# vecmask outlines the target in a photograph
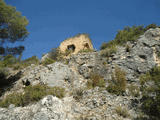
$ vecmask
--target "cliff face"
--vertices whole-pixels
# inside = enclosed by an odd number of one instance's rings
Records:
[[[49,86],[57,86],[65,88],[66,92],[65,97],[61,99],[51,95],[45,97],[41,100],[39,102],[28,105],[24,107],[15,107],[14,105],[10,105],[9,108],[0,108],[0,120],[61,120],[126,120],[132,120],[139,116],[139,101],[141,97],[141,92],[139,96],[132,96],[130,92],[128,87],[126,89],[123,95],[115,95],[108,92],[106,88],[109,84],[112,79],[115,68],[118,67],[126,73],[127,86],[129,86],[133,84],[140,87],[139,80],[140,75],[144,74],[156,66],[160,66],[160,60],[159,56],[160,50],[160,28],[155,29],[150,29],[135,42],[132,43],[128,42],[127,45],[131,47],[129,47],[129,52],[124,46],[118,46],[117,52],[113,54],[107,58],[101,56],[101,51],[96,52],[82,53],[77,54],[72,56],[64,62],[56,62],[50,65],[46,66],[37,66],[33,65],[28,67],[21,71],[22,77],[17,81],[16,81],[11,89],[5,93],[3,97],[8,94],[12,92],[22,91],[27,84],[28,83],[32,85],[41,84],[46,84]],[[105,83],[105,87],[101,87],[99,86],[91,88],[87,88],[87,83],[91,78],[92,73],[97,74],[103,77]],[[118,106],[127,111],[126,116],[118,114]]]

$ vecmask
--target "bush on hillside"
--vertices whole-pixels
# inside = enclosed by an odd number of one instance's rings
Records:
[[[155,24],[151,24],[145,27],[141,25],[142,26],[134,26],[130,27],[128,26],[123,29],[124,30],[119,30],[117,34],[116,35],[115,39],[107,43],[104,43],[102,44],[100,49],[102,50],[106,48],[108,48],[108,46],[112,46],[113,44],[116,45],[126,45],[124,44],[128,42],[128,41],[132,42],[137,40],[138,39],[140,35],[144,34],[144,32],[151,28],[155,28],[160,27]]]
[[[11,55],[6,55],[8,56],[3,57],[0,62],[0,67],[2,68],[7,67],[11,67],[15,64],[19,62],[17,58]]]
[[[51,95],[55,96],[59,98],[63,98],[65,94],[65,90],[64,88],[56,87],[49,87],[45,85],[39,85],[31,86],[32,85],[28,86],[24,89],[24,94],[22,93],[13,93],[7,96],[6,97],[6,98],[1,101],[0,102],[0,107],[7,107],[11,104],[13,104],[17,106],[25,106],[31,103],[38,101],[47,95]]]
[[[117,52],[117,48],[116,45],[111,45],[113,46],[110,46],[106,48],[101,51],[101,56],[105,57],[109,57],[113,54]]]
[[[24,68],[31,65],[32,64],[38,65],[39,63],[39,59],[35,56],[33,56],[27,59],[22,61],[18,58],[15,57],[11,55],[8,55],[6,56],[0,60],[0,68],[8,68],[6,67],[11,68],[13,68],[15,70]]]
[[[157,119],[160,118],[160,67],[156,67],[149,72],[144,75],[143,74],[140,78],[142,94],[142,110],[149,115],[150,115],[151,118],[156,117],[153,119]]]
[[[108,87],[107,88],[108,92],[113,93],[119,95],[121,95],[125,92],[126,88],[127,81],[126,80],[125,72],[120,69],[120,68],[116,66],[115,68],[115,72],[113,73],[112,74],[112,79]]]
[[[129,114],[127,109],[125,107],[117,106],[115,109],[115,110],[118,115],[123,117],[124,118],[130,117],[130,114]]]
[[[160,26],[157,25],[153,23],[151,24],[149,24],[149,25],[145,27],[145,31],[146,31],[152,28],[154,29],[155,28],[160,28]]]
[[[74,92],[71,94],[73,94],[73,98],[78,101],[80,101],[83,97],[83,93],[85,88],[78,88],[72,91]]]
[[[52,49],[49,53],[49,58],[51,58],[51,59],[56,61],[59,60],[60,55],[61,56],[60,52],[58,48],[52,48]]]
[[[6,68],[0,68],[0,88],[1,88],[9,84],[9,81],[6,78],[8,74],[8,70]],[[2,92],[1,90],[0,92]],[[1,94],[1,93],[0,94]]]
[[[91,49],[82,49],[84,50],[80,50],[79,53],[84,53],[93,52],[93,50]]]
[[[116,44],[114,40],[112,40],[110,41],[106,43],[107,42],[102,43],[101,47],[99,48],[102,50],[106,49],[107,48],[113,48],[111,47],[116,46]]]
[[[131,27],[125,27],[124,30],[122,30],[118,31],[118,32],[115,38],[115,42],[120,45],[124,45],[126,42],[131,41],[136,41],[139,37],[141,35],[144,33],[144,27],[142,26],[135,26]]]
[[[39,59],[35,56],[33,56],[29,58],[22,61],[18,61],[15,65],[12,66],[15,70],[20,69],[26,68],[27,67],[31,65],[31,64],[38,65],[39,65]]]
[[[97,73],[90,73],[90,78],[87,83],[87,87],[89,88],[93,88],[97,86],[100,87],[105,87],[106,82],[105,82],[103,77]]]
[[[56,61],[50,58],[46,58],[45,60],[40,63],[45,66],[51,64],[55,62]]]
[[[29,64],[39,64],[39,59],[35,56],[33,56],[23,61],[22,62],[22,63]]]

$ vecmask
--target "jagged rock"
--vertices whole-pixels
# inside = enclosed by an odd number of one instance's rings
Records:
[[[80,74],[83,75],[84,78],[88,79],[89,77],[89,69],[86,65],[86,64],[83,65],[78,68]]]
[[[43,66],[38,66],[33,69],[29,71],[27,69],[28,73],[25,73],[24,77],[21,78],[22,81],[26,84],[28,82],[32,85],[39,84],[37,83],[47,84],[49,86],[54,87],[52,86],[68,87],[67,84],[68,83],[72,84],[70,83],[74,82],[72,81],[77,79],[79,78],[75,76],[77,76],[76,73],[73,72],[68,66],[64,64],[59,62],[56,62],[52,64],[45,67]]]
[[[64,86],[65,82],[66,79],[68,82],[72,82],[73,80],[74,78],[75,80],[75,74],[73,72],[68,66],[61,63],[55,62],[56,63],[47,66],[47,67],[49,70],[49,72],[45,73],[40,73],[40,78],[45,82],[43,83],[47,83],[48,86],[53,86],[51,87],[56,86]]]
[[[39,102],[28,105],[24,107],[15,107],[14,105],[10,105],[9,108],[0,108],[0,120],[122,120],[130,120],[136,118],[139,113],[136,106],[139,106],[139,97],[133,97],[127,89],[125,94],[123,96],[119,96],[111,94],[105,89],[100,88],[96,87],[92,89],[86,89],[86,83],[89,76],[91,72],[101,74],[99,75],[103,76],[105,81],[111,80],[113,71],[114,73],[115,66],[119,66],[123,70],[126,72],[126,76],[128,81],[127,84],[130,85],[130,82],[134,82],[135,86],[139,84],[139,76],[144,73],[145,73],[157,65],[160,65],[160,61],[158,55],[157,55],[160,51],[160,27],[155,29],[150,29],[135,42],[131,42],[127,43],[130,47],[130,51],[126,51],[126,48],[122,46],[118,46],[117,53],[112,54],[109,58],[103,58],[100,54],[100,52],[81,53],[79,54],[73,55],[68,59],[69,63],[67,65],[60,62],[56,62],[50,65],[46,66],[39,65],[39,66],[32,65],[28,67],[21,71],[23,76],[17,81],[15,83],[11,91],[18,91],[23,90],[23,86],[34,85],[39,83],[44,84],[51,86],[58,86],[63,87],[67,89],[68,95],[61,99],[50,95],[45,97],[41,100]],[[114,109],[119,106],[125,107],[130,115],[130,118],[124,118],[116,113]],[[74,92],[80,96],[78,100],[74,99],[73,94]],[[74,89],[79,89],[82,88],[82,94],[76,93]],[[154,83],[148,83],[148,85],[152,85]]]
[[[67,98],[63,101],[59,99],[56,97],[51,96],[47,96],[44,98],[39,102],[30,106],[24,107],[19,107],[14,109],[10,109],[0,108],[0,120],[52,120],[50,119],[57,120],[66,120],[64,119],[75,120],[72,117],[72,115],[68,116],[67,113],[67,111],[70,111],[69,107],[67,107],[71,105],[65,103],[69,101],[68,100]]]
[[[159,48],[160,44],[159,39],[160,41],[160,29],[158,28],[154,29],[151,29],[146,32],[145,33],[144,35],[140,36],[140,37],[137,42],[131,43],[130,43],[132,47],[130,48],[130,52],[126,52],[126,51],[124,47],[119,47],[116,54],[112,57],[115,58],[115,57],[117,58],[111,61],[110,60],[110,64],[115,66],[116,65],[117,65],[123,69],[127,74],[127,79],[130,81],[138,81],[138,79],[139,75],[145,73],[151,69],[155,66],[158,65],[158,62],[155,60],[159,58],[157,58],[156,53],[159,52]]]
[[[94,52],[90,53],[87,53],[79,54],[71,56],[70,60],[69,58],[70,63],[69,61],[69,66],[73,66],[85,79],[89,78],[90,72],[98,73],[98,74],[102,76],[106,76],[107,75],[107,71],[108,71],[107,67],[103,65],[104,60],[103,62],[102,58],[103,59],[100,54],[99,52]]]

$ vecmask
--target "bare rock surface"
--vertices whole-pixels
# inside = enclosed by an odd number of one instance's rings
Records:
[[[7,108],[0,108],[0,120],[134,120],[138,116],[139,112],[136,107],[139,106],[139,98],[131,96],[126,90],[125,94],[121,96],[111,94],[105,89],[100,88],[96,87],[92,89],[86,89],[86,84],[90,77],[90,72],[101,74],[99,75],[103,76],[107,86],[109,80],[111,80],[112,73],[117,65],[126,72],[127,81],[127,85],[130,85],[132,83],[139,84],[139,76],[145,73],[154,67],[160,65],[160,62],[158,54],[160,51],[160,28],[150,29],[135,42],[130,42],[126,43],[130,46],[130,51],[126,51],[126,49],[123,45],[118,47],[117,53],[113,54],[108,58],[103,58],[99,52],[80,53],[71,56],[68,60],[68,65],[61,62],[56,62],[47,66],[38,65],[38,66],[32,65],[28,67],[21,71],[22,76],[19,80],[15,82],[11,90],[6,92],[7,95],[10,92],[23,90],[23,87],[30,85],[42,84],[46,84],[49,86],[55,86],[64,87],[68,93],[62,100],[54,96],[48,95],[38,102],[29,105],[24,107],[16,107],[13,105],[11,105]],[[124,108],[128,111],[129,116],[124,118],[116,113],[116,109],[119,105]],[[76,94],[76,90],[81,90],[82,93],[78,96],[80,99],[75,99]]]

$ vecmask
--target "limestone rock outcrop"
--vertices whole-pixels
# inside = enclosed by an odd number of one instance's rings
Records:
[[[51,95],[45,97],[41,100],[39,102],[28,105],[24,107],[15,107],[14,105],[10,105],[9,108],[0,108],[0,120],[123,120],[135,120],[139,113],[138,107],[139,105],[140,97],[131,96],[127,88],[125,92],[122,96],[118,96],[110,93],[105,89],[98,87],[91,89],[86,89],[86,84],[90,77],[91,72],[97,73],[104,77],[107,86],[112,77],[112,73],[114,72],[116,66],[120,67],[124,71],[126,72],[127,84],[128,86],[133,83],[139,86],[139,76],[147,72],[156,66],[160,66],[160,28],[152,29],[145,32],[145,34],[139,37],[139,39],[135,42],[130,42],[126,43],[130,46],[130,51],[126,51],[126,46],[117,46],[118,51],[107,58],[101,56],[101,51],[96,52],[82,53],[74,54],[67,59],[67,63],[58,62],[45,66],[40,65],[36,66],[32,65],[21,71],[22,76],[19,80],[15,82],[13,87],[9,90],[13,91],[17,91],[23,88],[28,83],[32,85],[39,84],[39,83],[46,84],[50,86],[54,86],[65,87],[67,95],[62,99],[56,97]],[[115,110],[118,106],[122,106],[122,108],[125,108],[130,116],[125,118],[117,114]],[[64,51],[67,49],[67,45],[73,44],[76,40],[71,37],[70,42],[66,40],[62,46],[61,50]],[[83,40],[81,48],[75,47],[75,53],[79,50],[84,47],[83,44]],[[82,35],[83,36],[75,37],[78,40],[84,38],[90,40]],[[80,97],[77,101],[76,96]],[[75,45],[77,44],[80,45],[78,41]],[[92,48],[92,45],[88,47]],[[8,94],[11,91],[7,91]]]

